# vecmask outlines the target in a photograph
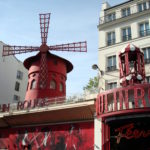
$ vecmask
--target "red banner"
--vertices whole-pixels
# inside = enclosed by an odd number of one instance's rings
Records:
[[[42,150],[92,150],[94,149],[93,144],[94,146],[94,123],[92,122],[88,122],[86,123],[66,124],[61,125],[45,126],[37,127],[21,128],[2,130],[0,130],[0,149],[19,150],[24,149],[22,148],[28,147],[28,149],[37,150],[37,149]]]

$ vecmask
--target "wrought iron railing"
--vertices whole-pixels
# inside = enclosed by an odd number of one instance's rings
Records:
[[[124,36],[122,36],[122,40],[123,42],[131,40],[132,38],[131,34]]]
[[[134,14],[143,12],[149,10],[150,10],[150,5],[148,6],[146,7],[148,8],[141,10],[139,10],[138,6],[131,6],[130,9],[130,14],[128,15],[124,15],[120,12],[116,11],[118,12],[115,12],[115,17],[111,18],[110,17],[109,18],[110,14],[108,14],[104,16],[99,18],[99,25],[106,23],[115,21],[116,20],[130,16]]]
[[[143,30],[139,32],[140,37],[142,37],[150,35],[150,29],[146,29],[148,30]]]
[[[150,62],[150,58],[146,58],[148,59],[144,59],[145,64],[149,64]]]
[[[113,40],[108,40],[107,43],[108,46],[113,45],[115,44],[116,40],[117,39],[111,39]]]
[[[116,65],[112,66],[108,66],[107,68],[107,72],[113,71],[117,70],[117,69]]]

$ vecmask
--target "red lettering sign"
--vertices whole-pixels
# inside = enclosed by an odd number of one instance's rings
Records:
[[[150,103],[150,84],[136,84],[136,85],[125,87],[127,88],[117,88],[113,90],[106,91],[99,94],[97,100],[96,105],[98,105],[96,110],[98,116],[102,114],[110,112],[114,112],[123,110],[130,109],[142,108],[149,107]]]
[[[140,130],[141,129],[136,129],[134,123],[130,123],[132,124],[128,124],[116,129],[115,132],[118,132],[118,135],[116,136],[117,142],[118,145],[123,137],[124,138],[128,140],[133,139],[145,138],[149,136],[150,136],[150,130],[145,131],[144,129]]]

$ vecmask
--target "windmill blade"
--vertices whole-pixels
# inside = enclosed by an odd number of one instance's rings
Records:
[[[87,42],[85,41],[83,42],[71,43],[58,45],[50,46],[49,45],[49,50],[59,51],[63,51],[76,52],[87,52]]]
[[[39,47],[27,46],[15,46],[3,45],[3,56],[6,56],[18,54],[30,52],[37,51],[39,50]]]
[[[46,44],[47,42],[48,32],[50,17],[50,13],[46,13],[48,14],[40,14],[40,22],[41,36],[42,44]]]

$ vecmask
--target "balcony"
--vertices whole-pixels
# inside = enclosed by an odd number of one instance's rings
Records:
[[[146,30],[140,31],[139,33],[140,37],[149,36],[150,34],[150,29],[148,29]]]
[[[150,111],[150,84],[146,83],[142,84],[136,84],[132,86],[128,86],[124,88],[118,88],[110,90],[108,90],[105,92],[99,94],[97,99],[96,102],[96,110],[97,116],[115,115],[122,113],[127,113],[145,111]]]
[[[110,40],[108,40],[107,43],[108,46],[113,45],[114,45],[116,40],[114,39]]]
[[[122,14],[120,10],[120,13],[118,10],[115,14],[115,17],[113,18],[108,17],[111,15],[109,14],[99,18],[99,25],[104,24],[110,22],[112,22],[119,19],[125,18],[129,16],[131,16],[135,14],[139,14],[147,11],[150,10],[150,6],[142,10],[138,9],[138,7],[132,6],[131,8],[130,6],[131,13],[129,14],[125,14],[127,15]]]
[[[108,15],[105,17],[105,22],[110,22],[116,20],[116,18],[115,14],[110,15],[112,16]]]
[[[150,58],[146,58],[148,59],[144,59],[145,64],[150,64]]]
[[[130,35],[122,36],[122,40],[123,42],[128,41],[132,39],[131,34]]]
[[[114,66],[108,66],[107,68],[107,72],[113,71],[117,70],[116,65]]]

